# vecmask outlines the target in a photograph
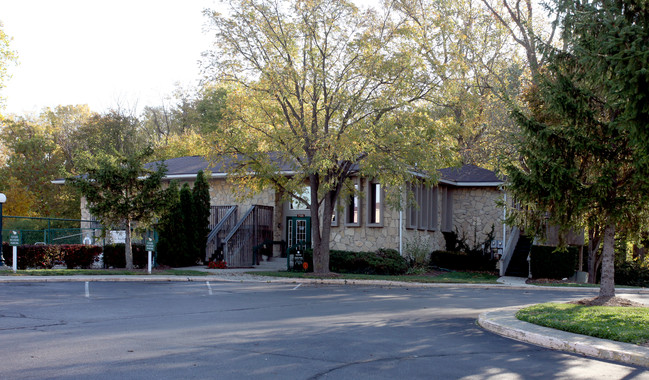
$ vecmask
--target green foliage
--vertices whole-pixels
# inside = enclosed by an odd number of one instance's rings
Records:
[[[408,268],[407,261],[396,250],[388,249],[380,249],[375,252],[361,252],[341,251],[331,250],[330,268],[332,272],[366,274],[391,275],[396,275],[405,274]]]
[[[638,260],[633,260],[631,261],[625,261],[616,263],[615,274],[615,280],[617,284],[632,286],[649,287],[649,265],[645,262]]]
[[[544,278],[559,279],[571,277],[575,272],[577,267],[578,251],[577,247],[567,247],[564,251],[556,247],[542,246],[532,246],[530,251],[531,261],[531,272],[534,278]]]
[[[89,159],[84,166],[86,175],[67,179],[87,199],[89,211],[100,220],[103,225],[107,227],[124,226],[126,231],[126,269],[132,269],[131,234],[131,224],[133,220],[145,225],[151,222],[165,202],[164,192],[161,188],[161,180],[166,172],[166,167],[162,164],[157,165],[156,171],[144,169],[144,162],[152,153],[150,149],[146,149],[140,152],[126,156],[120,155],[112,156],[100,155],[95,159]]]
[[[76,267],[80,267],[84,269],[90,268],[94,262],[97,262],[103,250],[101,246],[93,246],[78,244],[59,245],[61,260],[64,262],[68,269],[72,269]]]
[[[619,307],[593,306],[589,307],[573,304],[561,304],[547,303],[532,306],[519,310],[516,315],[518,319],[528,322],[569,332],[635,344],[643,344],[649,342],[649,315],[647,307]]]
[[[431,267],[455,270],[495,271],[496,260],[480,252],[447,251],[438,251],[440,250],[431,252],[429,263]]]
[[[197,173],[197,177],[192,190],[192,197],[194,205],[195,217],[193,229],[195,230],[196,236],[196,254],[195,252],[196,261],[202,261],[205,256],[207,241],[207,237],[210,232],[209,228],[210,208],[211,199],[210,201],[209,184],[202,170]]]
[[[429,245],[430,247],[429,241],[424,239],[419,233],[412,238],[406,240],[405,247],[405,256],[408,262],[410,269],[422,269],[428,267],[429,253],[430,252]]]
[[[185,183],[179,192],[177,182],[172,181],[165,195],[166,202],[157,226],[159,233],[159,240],[157,245],[158,263],[175,267],[190,266],[204,260],[205,252],[206,238],[209,232],[210,199],[209,194],[209,186],[203,173],[199,172],[194,188],[190,190],[189,184]]]
[[[125,257],[125,244],[121,243],[116,244],[105,245],[103,249],[103,260],[105,268],[125,268],[126,264]],[[133,260],[133,266],[136,268],[145,268],[148,264],[148,253],[145,249],[145,246],[141,244],[132,244]]]
[[[184,241],[181,236],[184,236],[184,227],[182,223],[182,214],[180,208],[180,199],[178,182],[173,180],[165,192],[165,205],[162,210],[160,218],[156,227],[159,234],[159,239],[156,247],[158,263],[174,267],[180,266],[178,252],[184,251]]]
[[[526,99],[529,112],[518,110],[514,114],[522,130],[520,145],[521,165],[508,167],[509,188],[525,208],[519,216],[538,232],[546,222],[568,228],[587,225],[591,230],[603,231],[601,296],[613,296],[615,292],[613,277],[614,269],[614,238],[616,230],[638,231],[646,227],[646,207],[649,203],[649,135],[646,128],[649,112],[646,100],[649,96],[648,73],[649,57],[646,53],[649,39],[649,18],[646,8],[632,0],[615,2],[604,0],[582,1],[556,0],[556,10],[560,17],[564,42],[562,50],[545,47],[550,53],[550,63],[537,79],[537,85],[527,90]],[[544,220],[548,211],[550,220]]]
[[[218,87],[228,88],[226,115],[214,128],[215,146],[213,156],[220,160],[235,159],[239,165],[231,168],[241,188],[251,194],[270,185],[310,206],[315,272],[328,272],[330,231],[322,226],[318,220],[330,220],[337,199],[352,191],[350,179],[359,174],[379,181],[387,191],[386,198],[398,205],[400,185],[414,178],[413,168],[432,173],[441,166],[446,166],[451,151],[444,134],[443,123],[428,112],[424,99],[437,85],[438,77],[427,72],[422,58],[414,55],[415,49],[406,42],[409,31],[391,9],[384,12],[362,12],[351,3],[335,0],[316,2],[291,1],[280,4],[271,0],[237,0],[228,3],[229,8],[221,13],[208,11],[216,39],[216,49],[208,53],[207,68]],[[307,181],[311,191],[310,202],[300,196]],[[283,165],[296,173],[289,177],[281,173]]]

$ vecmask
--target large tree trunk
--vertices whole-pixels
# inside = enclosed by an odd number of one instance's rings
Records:
[[[601,298],[609,298],[615,296],[614,271],[614,262],[615,252],[614,248],[615,230],[615,226],[611,221],[609,216],[607,219],[607,224],[604,230],[602,257],[601,280],[599,296]]]
[[[310,177],[311,203],[310,211],[312,232],[311,235],[312,241],[314,273],[319,274],[326,274],[330,272],[329,267],[329,246],[331,211],[327,201],[329,197],[325,196],[323,219],[320,219],[320,205],[318,201],[319,178],[312,174]],[[326,213],[328,214],[329,225],[327,225]],[[323,228],[320,227],[323,222]]]
[[[131,220],[127,218],[126,222],[125,241],[125,255],[126,269],[130,269],[129,270],[133,269],[133,258],[131,242]]]
[[[601,239],[601,229],[599,226],[595,226],[589,229],[588,254],[588,282],[591,284],[597,284],[597,271],[599,267],[600,261],[598,255]]]

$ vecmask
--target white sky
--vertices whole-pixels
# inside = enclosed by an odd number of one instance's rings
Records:
[[[207,20],[202,14],[202,9],[218,7],[218,2],[211,0],[117,0],[105,1],[83,0],[0,0],[0,20],[4,25],[4,32],[14,39],[9,46],[19,54],[19,64],[9,69],[10,78],[0,93],[6,100],[4,113],[22,114],[41,111],[45,107],[73,104],[88,104],[93,111],[101,112],[118,104],[129,107],[161,104],[164,97],[171,94],[177,82],[186,87],[196,84],[200,74],[199,60],[203,51],[207,50],[212,39],[203,33],[203,26]]]

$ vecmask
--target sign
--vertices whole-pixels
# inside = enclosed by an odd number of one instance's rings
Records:
[[[151,238],[147,238],[146,242],[145,243],[145,247],[146,251],[149,251],[154,252],[156,248],[156,246],[155,241]]]
[[[20,235],[18,231],[11,231],[11,233],[9,237],[9,240],[10,246],[19,246],[20,244]]]

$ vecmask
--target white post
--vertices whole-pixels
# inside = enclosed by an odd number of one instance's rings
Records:
[[[14,245],[13,248],[13,272],[16,273],[17,271],[17,246]]]
[[[152,251],[148,251],[148,273],[151,274],[152,260]]]

